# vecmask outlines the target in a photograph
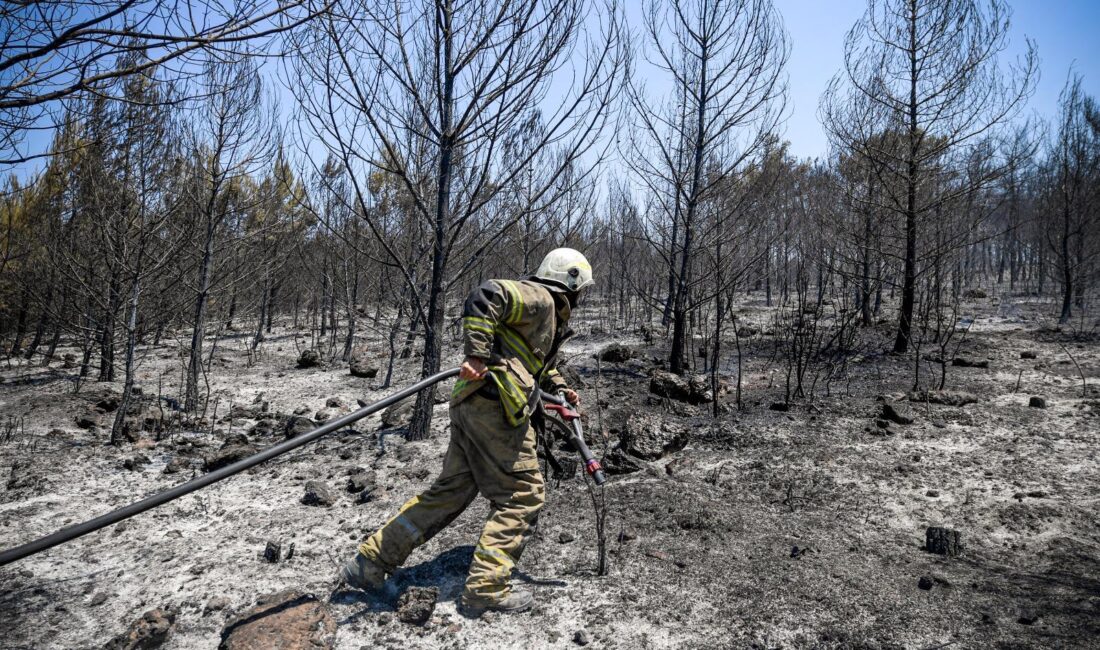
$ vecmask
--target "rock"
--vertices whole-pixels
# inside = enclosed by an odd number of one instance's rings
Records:
[[[572,542],[575,540],[575,536],[571,533],[567,531],[564,531],[559,534],[558,539],[559,543],[563,544],[567,544]]]
[[[349,369],[352,376],[371,379],[376,378],[379,372],[378,366],[373,363],[371,356],[366,348],[361,347],[353,350],[349,360]]]
[[[918,402],[927,402],[950,406],[964,406],[968,404],[976,403],[979,401],[978,397],[970,393],[959,391],[953,391],[945,390],[943,391],[911,391],[908,395],[908,400]]]
[[[308,481],[305,486],[305,493],[301,499],[301,504],[312,506],[319,506],[328,507],[333,505],[336,500],[334,496],[323,482],[319,481]]]
[[[83,429],[93,429],[101,426],[101,418],[96,414],[88,413],[76,417],[75,422],[77,426]]]
[[[176,616],[174,612],[165,609],[157,608],[146,612],[130,626],[126,632],[114,638],[104,646],[104,650],[144,650],[159,647],[165,643],[174,625]]]
[[[938,498],[940,495],[939,491],[931,489],[926,491],[926,496],[932,498]]]
[[[749,326],[740,326],[736,331],[736,336],[739,338],[750,338],[755,336],[759,334],[760,330],[757,328]]]
[[[315,350],[307,349],[302,351],[297,361],[297,367],[301,369],[313,368],[321,365],[321,355]]]
[[[568,386],[576,390],[585,387],[586,383],[579,370],[571,365],[558,364],[557,369],[562,378],[564,379]]]
[[[347,483],[346,490],[351,493],[360,493],[366,490],[373,490],[375,483],[375,473],[362,469],[357,469],[350,474]]]
[[[277,563],[281,558],[281,545],[272,541],[268,541],[263,554],[264,560],[270,563]]]
[[[407,399],[392,405],[383,411],[381,418],[384,429],[404,427],[411,421],[415,404],[415,400]]]
[[[900,425],[908,425],[914,422],[912,418],[900,414],[892,404],[887,402],[882,405],[881,418]]]
[[[979,360],[961,357],[957,357],[952,360],[952,365],[956,367],[985,368],[989,368],[989,360]]]
[[[918,581],[918,588],[924,591],[931,590],[934,584],[933,579],[929,576],[921,576]]]
[[[326,404],[327,407],[337,409],[341,409],[346,407],[346,403],[340,398],[335,396],[327,399]]]
[[[701,404],[710,402],[715,399],[710,387],[709,377],[698,375],[685,378],[663,370],[657,370],[652,373],[649,391],[658,396],[694,404]]]
[[[269,436],[275,433],[278,423],[278,421],[272,418],[265,418],[258,421],[249,431],[250,434],[254,436]]]
[[[262,405],[258,404],[246,405],[236,404],[229,410],[229,419],[237,419],[241,418],[254,419],[259,418],[262,412]]]
[[[175,456],[167,463],[163,471],[164,474],[175,474],[186,470],[190,468],[190,460],[186,458],[178,456]]]
[[[96,403],[96,407],[107,413],[115,411],[120,406],[120,397],[116,395],[106,395]]]
[[[620,447],[616,446],[604,458],[601,463],[605,472],[611,475],[620,475],[634,473],[642,470],[643,468],[639,461],[627,455]]]
[[[602,362],[621,363],[630,360],[634,355],[633,350],[619,343],[613,343],[600,350],[598,357]]]
[[[630,415],[623,427],[620,443],[621,449],[634,456],[647,460],[657,460],[670,453],[683,449],[688,439],[686,426],[654,415],[644,414]]]
[[[331,419],[334,414],[334,410],[327,408],[323,408],[316,412],[313,419],[314,419],[316,423],[322,423],[326,422]]]
[[[257,448],[251,445],[237,445],[228,447],[222,448],[205,459],[204,466],[205,471],[209,472],[229,465],[254,454],[258,452]]]
[[[350,367],[350,375],[361,378],[373,379],[377,377],[379,371],[378,367],[372,365],[358,364],[353,361]]]
[[[1025,351],[1021,351],[1019,355],[1020,359],[1030,359],[1032,360],[1037,359],[1037,354],[1035,351],[1027,350]]]
[[[430,619],[435,607],[439,593],[438,587],[421,587],[409,586],[401,595],[398,600],[396,616],[399,620],[405,623],[413,625],[423,625]]]
[[[96,607],[103,604],[107,601],[108,597],[107,593],[100,591],[93,595],[90,599],[88,603],[89,607]]]
[[[1029,407],[1043,409],[1047,408],[1047,402],[1045,398],[1040,396],[1032,396],[1029,400]]]
[[[713,402],[715,397],[711,388],[709,377],[702,375],[696,375],[689,378],[689,385],[690,393],[689,402],[695,404],[700,404]],[[722,389],[721,384],[719,384],[720,390]]]
[[[655,370],[650,381],[649,391],[654,394],[663,397],[680,401],[688,401],[691,397],[691,389],[689,381],[684,378],[669,372],[661,370]]]
[[[151,463],[151,460],[146,456],[142,454],[137,454],[132,457],[125,459],[122,464],[123,468],[132,471],[140,471],[145,466]]]
[[[925,548],[929,552],[950,557],[958,556],[962,552],[963,546],[960,533],[954,530],[940,527],[928,527],[926,530],[926,544]]]
[[[316,428],[316,423],[309,418],[301,416],[293,416],[287,419],[284,428],[284,436],[288,439],[294,438],[309,432]]]
[[[579,630],[574,633],[573,642],[578,645],[583,646],[588,645],[589,641],[589,638],[587,634],[584,630]]]
[[[299,416],[308,414],[313,410],[306,406],[297,407],[293,412],[294,415],[299,415]]]
[[[206,616],[217,611],[222,611],[228,608],[230,604],[228,598],[220,596],[216,596],[207,601],[207,602],[203,609],[203,615]]]
[[[244,446],[249,444],[250,442],[249,438],[244,433],[238,432],[230,433],[225,439],[221,447],[226,448],[236,446]]]
[[[293,650],[305,648],[332,648],[335,642],[336,622],[328,608],[313,595],[289,590],[262,597],[257,605],[231,618],[222,630],[220,650]]]

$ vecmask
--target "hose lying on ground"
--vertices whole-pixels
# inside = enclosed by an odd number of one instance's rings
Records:
[[[459,368],[452,368],[438,373],[400,391],[300,436],[272,446],[258,453],[174,487],[88,521],[64,528],[47,536],[0,553],[0,567],[134,516],[224,479],[309,443],[323,436],[338,430],[459,373]]]

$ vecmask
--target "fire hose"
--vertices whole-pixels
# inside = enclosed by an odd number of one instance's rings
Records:
[[[205,487],[310,443],[330,433],[334,432],[459,373],[459,368],[453,368],[438,373],[391,395],[297,437],[272,446],[253,455],[146,498],[90,520],[64,528],[46,536],[0,553],[0,566],[6,565],[129,518]],[[569,407],[565,399],[543,392],[541,397],[549,403],[545,408],[556,411],[562,418],[573,425],[574,434],[570,441],[580,454],[587,470],[597,485],[603,485],[605,478],[601,468],[584,441],[578,413]]]
[[[438,373],[400,391],[302,435],[272,446],[258,453],[174,487],[85,522],[64,528],[47,536],[0,553],[0,567],[126,519],[198,490],[314,441],[321,437],[338,430],[459,373],[459,368],[452,368]]]
[[[585,442],[579,412],[572,408],[564,396],[556,396],[541,390],[541,399],[549,403],[543,407],[547,410],[557,413],[564,421],[572,426],[573,433],[568,440],[581,457],[586,471],[592,478],[596,486],[601,486],[607,481],[601,466]]]

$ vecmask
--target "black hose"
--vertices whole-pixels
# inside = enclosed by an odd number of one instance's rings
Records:
[[[606,481],[606,476],[601,465],[585,442],[582,426],[579,419],[573,419],[570,423],[574,432],[570,442],[580,455],[584,463],[585,471],[590,475],[597,486],[602,486]],[[545,391],[541,391],[541,399],[560,406],[572,407],[563,396],[556,396]]]
[[[0,553],[0,567],[131,517],[207,486],[309,443],[323,436],[340,429],[435,384],[459,373],[459,368],[453,368],[438,373],[398,392],[302,435],[270,447],[258,453],[180,485],[88,521],[65,528],[47,536]]]

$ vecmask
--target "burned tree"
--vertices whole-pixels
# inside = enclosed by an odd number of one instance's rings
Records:
[[[426,377],[439,369],[447,288],[497,244],[503,233],[527,211],[552,199],[561,177],[592,150],[609,119],[625,54],[617,10],[595,12],[578,0],[516,0],[459,4],[441,0],[421,6],[359,2],[337,2],[330,12],[295,36],[294,45],[301,55],[289,65],[303,125],[346,170],[356,213],[364,219],[386,262],[401,276],[424,340],[421,374]],[[364,181],[374,170],[394,177],[409,200],[412,230],[426,248],[413,260],[399,253],[384,234]],[[554,152],[525,196],[525,204],[494,215],[493,200],[528,168],[527,161],[546,151]],[[525,146],[525,158],[502,165],[503,142],[515,128],[540,111],[544,117],[541,132]],[[435,389],[419,394],[409,435],[414,439],[427,437]],[[544,96],[567,60],[577,55],[584,62],[565,91],[548,106]]]
[[[1010,11],[1004,0],[934,0],[869,0],[867,13],[847,34],[844,49],[844,69],[834,77],[822,99],[821,114],[831,141],[837,149],[867,159],[883,193],[874,203],[903,222],[896,256],[902,261],[901,301],[894,351],[905,352],[910,344],[919,269],[919,237],[922,221],[947,200],[974,187],[951,187],[937,181],[938,170],[952,170],[967,161],[971,150],[1021,111],[1037,80],[1035,48],[1029,43],[1023,59],[1006,71],[1001,68],[997,58],[1006,47]],[[996,181],[1006,168],[1002,160],[973,181],[983,185]],[[885,133],[896,146],[879,147]]]
[[[718,188],[743,171],[743,165],[761,151],[774,130],[781,113],[786,86],[782,71],[788,55],[788,43],[780,18],[769,0],[673,0],[647,4],[644,33],[649,47],[647,61],[658,73],[672,79],[673,90],[665,101],[653,102],[647,95],[639,75],[628,85],[628,96],[633,118],[624,156],[653,201],[654,232],[648,238],[667,266],[668,288],[666,319],[673,327],[668,363],[673,372],[684,373],[689,317],[698,303],[690,296],[700,253],[699,239],[707,203]]]

